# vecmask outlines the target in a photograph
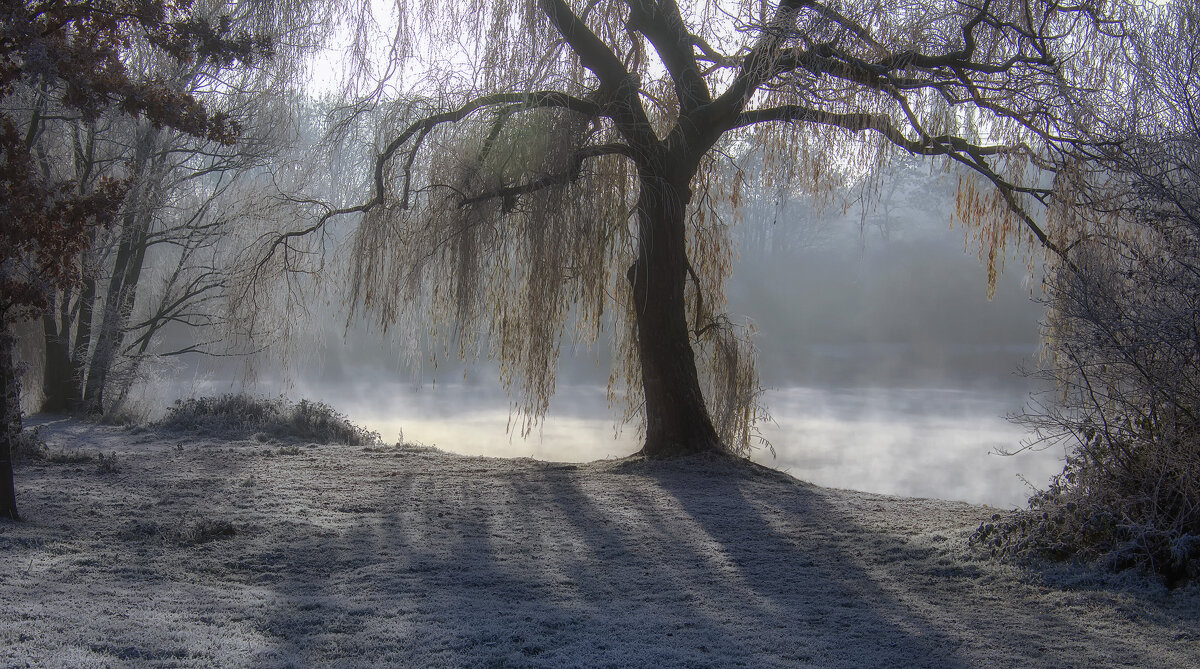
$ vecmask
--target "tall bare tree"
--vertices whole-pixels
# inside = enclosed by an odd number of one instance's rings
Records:
[[[177,73],[172,84],[230,114],[242,129],[237,143],[227,147],[134,119],[117,119],[101,128],[87,128],[89,142],[105,147],[103,155],[94,151],[66,163],[103,176],[116,169],[128,172],[131,186],[115,225],[94,238],[83,261],[89,268],[78,290],[68,286],[51,295],[56,306],[43,314],[45,361],[42,410],[50,411],[82,409],[95,413],[111,407],[105,391],[113,389],[119,397],[146,356],[191,353],[227,354],[216,338],[225,323],[220,299],[228,285],[231,238],[237,237],[238,197],[248,191],[240,186],[283,150],[289,138],[287,97],[279,95],[280,77],[288,68],[278,67],[239,72],[210,67]],[[180,346],[160,349],[152,345],[171,326]],[[70,158],[71,153],[44,150],[45,160]],[[59,130],[79,134],[79,121]]]
[[[554,386],[554,368],[568,321],[577,324],[577,338],[590,342],[611,321],[620,347],[614,375],[627,381],[645,417],[644,455],[656,458],[745,446],[755,411],[753,360],[738,332],[720,312],[731,256],[724,205],[737,205],[748,180],[784,183],[825,197],[872,176],[897,152],[956,162],[975,176],[960,181],[957,216],[976,232],[993,279],[1007,241],[1061,251],[1071,232],[1054,204],[1069,195],[1068,180],[1056,179],[1054,170],[1087,157],[1063,120],[1087,117],[1089,101],[1120,82],[1103,64],[1123,26],[1088,3],[1065,5],[1050,0],[764,1],[678,3],[674,0],[504,0],[458,3],[398,2],[394,42],[384,50],[396,84],[426,96],[391,106],[392,123],[381,129],[371,195],[354,207],[311,207],[306,225],[267,240],[265,259],[289,269],[312,248],[312,237],[340,216],[358,216],[351,281],[355,304],[375,315],[384,328],[406,323],[433,332],[468,356],[485,351],[497,360],[527,415],[544,413]],[[757,174],[717,167],[749,153],[763,169]],[[379,84],[374,101],[386,105],[388,85]],[[699,370],[710,380],[706,397]]]
[[[120,398],[147,356],[192,352],[225,353],[214,332],[224,323],[219,297],[227,285],[224,254],[213,254],[233,234],[232,198],[240,191],[236,182],[261,170],[268,157],[279,152],[291,131],[289,96],[280,94],[292,86],[309,44],[319,39],[305,4],[281,8],[255,1],[196,0],[185,4],[187,13],[208,27],[214,40],[252,30],[273,37],[271,55],[248,66],[244,61],[175,56],[146,40],[131,38],[120,56],[127,75],[218,110],[240,131],[236,144],[223,144],[145,119],[109,111],[94,118],[81,118],[62,98],[62,83],[47,80],[18,92],[7,106],[28,120],[31,151],[44,178],[71,181],[82,195],[115,178],[122,179],[128,191],[112,227],[90,229],[79,282],[48,292],[49,307],[42,314],[45,355],[42,410],[86,410],[94,414],[111,407],[110,389]],[[163,330],[175,330],[173,340],[191,339],[174,348],[157,349]],[[174,265],[166,274],[154,265]],[[190,338],[179,331],[191,328]]]

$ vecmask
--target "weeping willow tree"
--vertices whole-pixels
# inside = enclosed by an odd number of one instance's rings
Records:
[[[644,418],[646,457],[746,449],[758,408],[753,356],[744,332],[721,313],[732,254],[727,234],[744,192],[765,185],[809,192],[834,203],[848,185],[870,197],[872,180],[898,152],[962,167],[956,218],[974,235],[993,280],[1009,243],[1061,251],[1074,233],[1067,207],[1072,181],[1055,175],[1087,158],[1086,142],[1063,128],[1083,126],[1096,97],[1121,83],[1106,67],[1105,49],[1116,47],[1122,26],[1088,3],[1064,5],[1052,0],[804,0],[678,3],[674,0],[481,0],[459,3],[415,0],[398,4],[386,62],[364,58],[365,70],[390,76],[414,94],[391,107],[381,130],[369,195],[357,204],[314,206],[306,224],[270,240],[266,258],[288,270],[334,218],[354,217],[352,304],[388,328],[404,326],[467,357],[484,354],[496,359],[521,411],[535,419],[547,409],[563,339],[590,342],[610,323],[615,335],[614,386],[625,384]],[[387,85],[370,86],[380,104]],[[748,162],[761,168],[752,174],[738,168]]]

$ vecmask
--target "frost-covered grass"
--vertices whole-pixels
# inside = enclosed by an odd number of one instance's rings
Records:
[[[1200,587],[1168,591],[1153,582],[1059,566],[1044,572],[997,563],[966,547],[969,532],[996,511],[988,507],[818,488],[755,465],[720,458],[661,463],[627,459],[578,465],[454,456],[423,447],[294,444],[287,454],[259,441],[61,421],[41,427],[50,452],[116,453],[116,471],[105,473],[91,463],[28,461],[18,466],[18,495],[26,521],[0,525],[0,666],[341,667],[1111,667],[1200,667]]]

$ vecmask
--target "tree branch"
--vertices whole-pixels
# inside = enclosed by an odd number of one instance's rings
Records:
[[[539,4],[548,18],[586,68],[596,75],[601,85],[596,95],[596,99],[613,108],[602,114],[612,119],[616,127],[626,138],[631,146],[655,146],[659,141],[639,98],[640,82],[638,77],[629,73],[614,52],[561,0],[540,0]]]
[[[635,155],[631,148],[623,144],[606,144],[586,147],[577,151],[572,157],[569,167],[564,172],[545,175],[537,179],[521,184],[501,187],[469,196],[463,196],[458,205],[463,207],[498,198],[503,199],[506,203],[517,197],[556,186],[566,185],[578,179],[584,162],[588,159],[609,155],[621,155],[635,160]]]
[[[978,146],[951,134],[931,137],[923,141],[908,138],[897,128],[889,116],[866,113],[842,113],[830,112],[799,105],[783,105],[775,107],[752,110],[739,114],[731,127],[736,128],[767,122],[806,122],[832,126],[852,131],[870,130],[880,134],[896,145],[914,154],[927,155],[947,155],[950,149],[962,151],[975,151],[982,155],[994,155],[1014,152],[1014,147],[1000,146]]]
[[[594,102],[555,91],[538,91],[525,93],[501,93],[481,97],[471,100],[454,110],[432,115],[412,123],[391,142],[385,148],[376,159],[374,181],[374,190],[370,199],[358,205],[334,209],[328,208],[311,226],[278,234],[255,266],[262,269],[281,248],[287,248],[291,240],[310,235],[320,230],[333,218],[358,213],[367,213],[383,202],[386,195],[385,176],[387,164],[404,145],[416,135],[420,139],[437,126],[460,121],[477,111],[490,106],[509,105],[530,108],[561,108],[575,111],[590,117],[603,116],[603,110]],[[406,179],[413,160],[418,147],[414,146],[406,163]],[[324,204],[310,200],[310,204]]]
[[[586,24],[584,20],[577,16],[563,0],[540,0],[539,4],[548,18],[586,68],[594,73],[600,81],[602,87],[614,91],[624,87],[631,75],[612,51]]]
[[[927,136],[921,141],[908,138],[886,116],[863,113],[839,113],[827,112],[798,105],[783,105],[775,107],[740,113],[734,127],[741,127],[764,122],[806,122],[833,126],[852,131],[875,131],[894,144],[914,154],[927,155],[944,155],[962,163],[986,178],[998,189],[1010,210],[1020,218],[1025,225],[1045,247],[1073,266],[1065,251],[1050,239],[1048,235],[1017,202],[1017,193],[1038,194],[1040,189],[1021,188],[1000,177],[984,160],[983,156],[1009,154],[1026,149],[1018,146],[977,146],[955,136],[945,135],[934,137]]]
[[[500,93],[474,99],[454,110],[430,116],[413,123],[388,144],[376,160],[375,175],[375,192],[371,201],[362,205],[362,211],[368,211],[381,201],[385,190],[384,181],[386,165],[400,148],[417,133],[423,136],[438,125],[458,122],[482,108],[499,105],[511,105],[529,108],[562,108],[572,110],[589,117],[605,116],[601,107],[594,102],[555,91],[539,91],[527,93]],[[352,213],[360,208],[350,208],[344,213]]]
[[[701,105],[711,103],[711,93],[701,73],[695,57],[694,46],[697,39],[686,30],[678,6],[674,0],[662,0],[658,2],[642,0],[629,3],[630,11],[629,26],[644,35],[654,46],[673,81],[682,114],[689,113]]]
[[[733,118],[744,109],[750,98],[759,87],[775,75],[774,65],[779,57],[778,49],[785,41],[781,28],[794,23],[799,8],[811,0],[781,0],[771,20],[743,62],[741,68],[728,88],[710,104],[698,109],[696,113],[708,117],[718,120]]]

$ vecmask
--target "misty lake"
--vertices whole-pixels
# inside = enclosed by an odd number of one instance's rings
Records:
[[[996,451],[1018,449],[1026,432],[1005,419],[1006,415],[1020,410],[1028,396],[1025,388],[823,387],[790,386],[768,391],[765,400],[774,420],[759,428],[774,450],[759,448],[752,459],[817,485],[907,496],[960,500],[1008,508],[1023,505],[1032,490],[1023,480],[1041,487],[1062,468],[1062,450],[1030,451],[1006,458]],[[455,453],[499,457],[527,457],[550,461],[581,462],[626,456],[638,450],[641,436],[637,425],[616,426],[602,385],[560,385],[545,421],[522,438],[519,417],[510,415],[509,405],[497,382],[470,382],[427,384],[418,388],[412,382],[386,381],[309,385],[301,381],[283,388],[260,382],[257,392],[323,400],[391,442],[400,437]],[[195,394],[217,394],[233,390],[229,384],[200,383],[190,391]]]
[[[759,427],[775,450],[760,449],[753,459],[817,485],[901,495],[960,500],[1006,507],[1022,506],[1032,491],[1022,478],[1041,489],[1062,467],[1062,448],[1005,457],[995,453],[1019,448],[1027,433],[1004,418],[1023,409],[1035,385],[1016,370],[1036,366],[1041,308],[1034,299],[1037,282],[1012,258],[1017,269],[1002,274],[989,300],[985,273],[959,231],[946,229],[946,216],[927,213],[948,208],[943,193],[918,189],[905,216],[864,229],[857,220],[817,221],[810,212],[784,212],[756,228],[764,239],[743,239],[728,290],[728,310],[735,320],[751,319],[757,331],[758,363],[767,407],[775,421]],[[290,383],[259,379],[247,392],[322,400],[391,441],[399,435],[455,453],[575,462],[627,456],[641,448],[638,425],[616,426],[603,386],[609,376],[605,342],[585,352],[566,345],[558,365],[557,390],[545,421],[524,438],[492,363],[442,362],[434,374],[402,369],[400,350],[364,326],[341,330],[342,316],[330,315],[314,324],[324,332],[310,348],[317,352]],[[230,370],[208,367],[161,398],[240,391],[240,384],[204,382],[206,375],[229,379]]]
[[[1026,431],[1004,419],[1006,414],[1020,410],[1025,396],[997,391],[925,388],[818,388],[790,387],[767,392],[766,402],[775,420],[760,429],[775,450],[759,449],[754,460],[818,485],[910,496],[952,499],[1009,507],[1022,505],[1032,491],[1017,475],[1040,487],[1061,468],[1062,450],[1003,456],[996,451],[1017,449]],[[417,390],[399,383],[348,408],[364,424],[390,439],[403,431],[404,437],[458,453],[575,462],[625,456],[639,449],[641,435],[635,425],[626,426],[614,437],[614,421],[600,386],[562,388],[545,423],[523,439],[515,422],[511,434],[507,403],[495,400],[495,389],[455,385]]]

